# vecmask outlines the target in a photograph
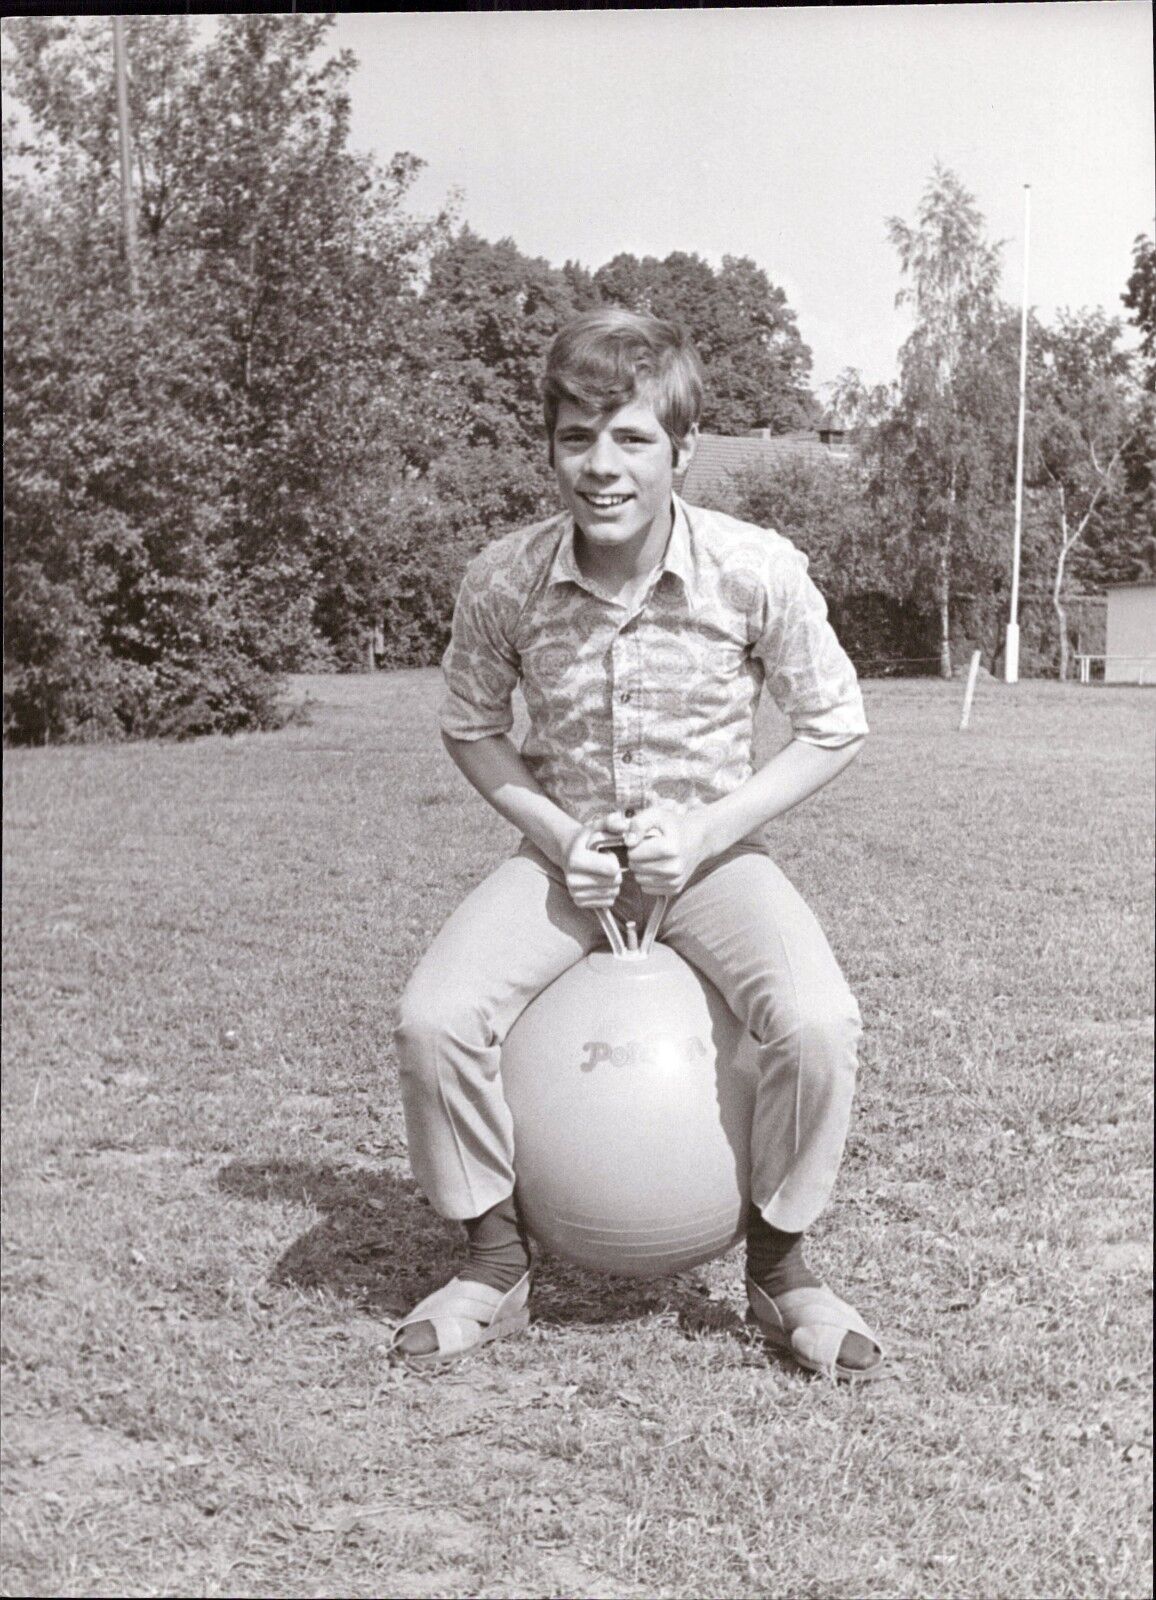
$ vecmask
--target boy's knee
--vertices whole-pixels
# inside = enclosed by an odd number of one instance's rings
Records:
[[[404,992],[399,1003],[395,1036],[402,1074],[407,1077],[421,1076],[428,1065],[432,1065],[447,1045],[474,1048],[485,1043],[486,1028],[479,1008],[449,994],[443,986],[412,980]]]
[[[809,995],[800,995],[788,1010],[765,1008],[763,1015],[757,1018],[753,1031],[760,1042],[795,1047],[802,1061],[821,1067],[825,1062],[833,1068],[848,1063],[854,1068],[862,1026],[859,1008],[850,990],[844,986]]]

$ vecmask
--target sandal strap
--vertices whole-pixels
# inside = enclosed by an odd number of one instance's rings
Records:
[[[829,1371],[835,1370],[844,1336],[850,1332],[856,1333],[873,1343],[882,1360],[883,1350],[876,1336],[859,1313],[825,1286],[797,1288],[773,1298],[749,1277],[747,1289],[750,1306],[757,1320],[784,1339],[793,1351]]]
[[[394,1328],[391,1343],[396,1348],[398,1336],[406,1327],[428,1321],[434,1328],[440,1354],[460,1353],[479,1343],[479,1331],[497,1327],[524,1310],[529,1298],[530,1275],[527,1271],[511,1290],[504,1292],[486,1285],[456,1277],[420,1301]]]

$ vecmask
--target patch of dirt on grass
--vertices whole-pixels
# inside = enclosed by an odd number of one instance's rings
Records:
[[[109,1166],[135,1168],[162,1163],[181,1162],[194,1165],[202,1158],[193,1152],[165,1147],[132,1148],[114,1145],[100,1145],[74,1152],[74,1158],[80,1160],[93,1160]]]
[[[12,1491],[34,1494],[40,1499],[49,1496],[91,1492],[93,1486],[131,1472],[163,1464],[166,1455],[161,1446],[149,1440],[135,1440],[66,1416],[15,1415],[5,1420],[3,1431],[6,1482]]]
[[[644,1594],[644,1590],[594,1575],[589,1568],[564,1554],[548,1556],[541,1564],[541,1571],[549,1587],[545,1592],[560,1596],[572,1595],[585,1597],[585,1600],[621,1600],[624,1596]]]
[[[1151,1273],[1151,1245],[1137,1240],[1129,1240],[1106,1245],[1102,1250],[1090,1250],[1085,1253],[1085,1263],[1088,1268],[1099,1271],[1107,1276],[1130,1276],[1134,1274]]]
[[[390,1573],[390,1593],[399,1596],[429,1597],[476,1593],[479,1574],[485,1572],[486,1594],[498,1597],[524,1594],[526,1590],[514,1576],[494,1569],[486,1524],[468,1519],[452,1507],[427,1505],[407,1509],[388,1503],[354,1510],[332,1529],[347,1544],[384,1535],[397,1553],[398,1564]],[[581,1595],[592,1600],[621,1600],[622,1596],[642,1593],[598,1573],[564,1549],[549,1549],[549,1544],[565,1542],[556,1520],[560,1509],[552,1497],[540,1496],[541,1508],[533,1506],[534,1496],[522,1496],[523,1511],[541,1511],[541,1520],[553,1523],[553,1530],[528,1537],[535,1574],[535,1593],[543,1595]],[[495,1501],[502,1494],[500,1473],[495,1473]]]
[[[485,1528],[471,1523],[451,1506],[431,1506],[419,1510],[401,1507],[392,1499],[381,1503],[349,1508],[330,1519],[310,1525],[309,1534],[331,1537],[347,1562],[361,1550],[368,1561],[388,1550],[390,1555],[389,1595],[417,1597],[471,1593],[485,1552]]]
[[[334,1096],[329,1094],[307,1091],[285,1093],[279,1099],[279,1109],[283,1111],[313,1111],[322,1112],[330,1110]]]

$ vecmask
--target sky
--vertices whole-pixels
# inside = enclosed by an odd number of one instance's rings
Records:
[[[1119,316],[1136,234],[1152,232],[1156,213],[1151,4],[1146,0],[1039,0],[1021,4],[339,14],[331,40],[355,53],[351,142],[384,158],[407,149],[428,163],[411,195],[411,209],[432,213],[457,191],[460,219],[489,240],[510,237],[526,254],[596,267],[623,251],[664,256],[674,249],[695,252],[718,267],[724,255],[751,256],[785,292],[814,358],[812,381],[818,387],[853,365],[870,381],[890,380],[909,321],[893,304],[901,281],[885,218],[912,220],[936,159],[953,170],[976,199],[993,240],[1005,240],[1003,294],[1015,306],[1022,300],[1024,184],[1032,185],[1028,300],[1048,321],[1059,307],[1101,306]]]

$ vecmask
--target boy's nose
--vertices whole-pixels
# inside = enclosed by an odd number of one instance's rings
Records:
[[[619,467],[620,455],[618,448],[612,440],[600,439],[594,442],[587,456],[585,464],[587,471],[596,476],[612,477],[616,475]]]

